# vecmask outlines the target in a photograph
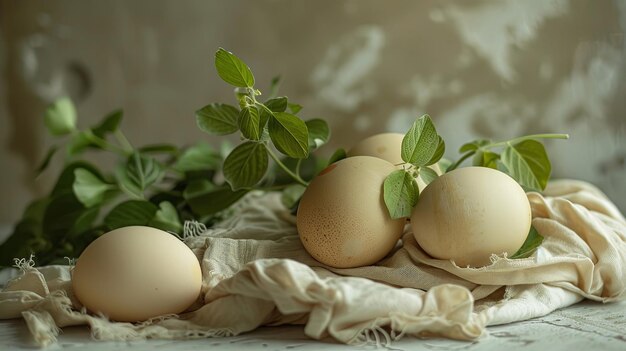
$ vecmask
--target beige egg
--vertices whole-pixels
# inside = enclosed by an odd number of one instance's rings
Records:
[[[199,262],[194,253],[182,242],[171,234],[154,228],[139,226],[131,226],[114,230],[103,235],[90,244],[80,256],[72,273],[72,283],[74,294],[87,309],[94,313],[101,313],[116,321],[136,322],[163,315],[181,313],[196,301],[200,293],[202,278]]]
[[[484,167],[468,167],[454,170],[434,180],[421,194],[418,202],[412,213],[411,225],[417,243],[432,257],[454,261],[457,265],[477,267],[490,264],[490,255],[506,253],[511,256],[522,246],[529,232],[531,224],[531,208],[525,192],[519,184],[504,172]]]
[[[404,163],[401,156],[401,148],[404,134],[396,133],[382,133],[374,135],[362,140],[352,147],[347,153],[347,157],[360,156],[370,156],[383,159],[395,165],[398,165]],[[428,167],[434,170],[440,176],[442,172],[438,164],[435,164]],[[417,181],[420,191],[424,189],[426,185],[422,179],[418,177]]]
[[[380,260],[391,251],[403,232],[405,219],[392,220],[384,204],[382,188],[385,178],[396,169],[391,163],[375,157],[358,156],[341,160],[329,166],[313,179],[300,200],[297,215],[297,228],[304,247],[317,261],[333,267],[342,268],[363,266],[372,264]]]

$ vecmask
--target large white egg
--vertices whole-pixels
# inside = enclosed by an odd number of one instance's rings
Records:
[[[155,317],[170,314],[175,314],[185,311],[199,297],[202,281],[201,267],[195,255],[185,244],[171,234],[154,228],[139,226],[131,226],[114,230],[103,235],[90,244],[80,256],[72,273],[72,285],[75,296],[91,312],[104,314],[113,320],[131,322],[143,321]]]
[[[416,241],[429,255],[436,258],[453,260],[457,265],[477,267],[490,264],[490,255],[495,254],[513,254],[522,246],[529,232],[531,224],[531,208],[525,192],[517,182],[505,173],[485,167],[468,167],[454,170],[441,176],[428,185],[420,196],[417,204],[412,213],[411,224]]]
[[[304,247],[316,260],[332,267],[343,268],[370,265],[380,260],[392,250],[404,230],[405,219],[392,220],[386,208],[383,197],[383,183],[386,177],[396,169],[391,163],[375,157],[359,156],[344,159],[329,166],[313,179],[300,200],[297,215],[297,228]]]
[[[381,133],[369,137],[362,140],[353,146],[347,153],[347,157],[360,156],[370,156],[383,159],[395,165],[399,165],[404,163],[401,156],[401,148],[404,134],[396,133]],[[426,185],[422,179],[418,177],[416,180],[420,191],[424,189]],[[428,167],[434,170],[439,175],[441,174],[441,170],[438,164],[435,164]]]

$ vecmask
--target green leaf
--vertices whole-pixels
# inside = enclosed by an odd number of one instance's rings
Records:
[[[228,156],[224,161],[223,170],[224,176],[226,180],[231,186],[233,190],[245,188],[250,188],[257,184],[264,176],[268,167],[268,156],[267,151],[262,143],[248,141],[236,147]]]
[[[439,137],[432,121],[428,115],[424,115],[416,120],[411,128],[403,139],[401,148],[401,156],[404,161],[419,167],[428,164],[435,154],[439,146]]]
[[[346,158],[347,156],[345,149],[341,148],[338,148],[331,156],[329,159],[328,164],[329,165],[338,161]]]
[[[103,221],[104,225],[110,230],[128,226],[147,226],[155,216],[155,215],[158,210],[157,206],[150,202],[142,200],[129,200],[119,204],[110,211],[105,217]]]
[[[542,243],[544,238],[539,234],[535,228],[531,226],[528,236],[521,248],[514,254],[508,258],[513,259],[518,259],[530,257]]]
[[[165,154],[178,155],[179,151],[178,147],[174,145],[162,143],[163,144],[153,144],[140,147],[138,151],[143,154]]]
[[[81,168],[86,170],[102,179],[102,176],[99,170],[93,165],[83,161],[77,161],[69,164],[65,167],[59,176],[51,193],[50,197],[54,197],[62,193],[69,192],[73,192],[73,187],[75,180],[75,175],[74,171]]]
[[[470,151],[474,151],[490,143],[491,143],[491,141],[486,139],[479,139],[464,144],[460,147],[459,152],[460,153],[464,153]]]
[[[310,149],[316,149],[328,142],[330,135],[330,129],[326,121],[319,119],[312,119],[305,122],[308,130],[308,141]]]
[[[78,200],[74,193],[70,191],[66,191],[53,197],[46,209],[43,219],[42,227],[45,235],[49,237],[53,242],[60,240],[69,236],[73,236],[89,229],[97,214],[99,207],[87,208]]]
[[[439,136],[438,144],[437,148],[435,152],[429,161],[427,162],[426,166],[428,166],[437,163],[443,156],[445,152],[446,147],[445,146],[445,142],[441,136]]]
[[[234,133],[239,129],[238,124],[239,110],[231,105],[214,103],[203,107],[195,112],[196,121],[199,128],[205,132],[214,135],[225,135]]]
[[[58,146],[54,145],[54,146],[50,147],[45,156],[39,165],[36,170],[36,174],[37,176],[41,174],[49,165],[53,157],[56,153],[58,150]]]
[[[285,111],[287,107],[288,101],[287,97],[282,96],[282,97],[273,98],[268,100],[264,103],[265,106],[273,112],[283,112]]]
[[[261,136],[260,121],[259,111],[253,106],[249,106],[242,109],[240,113],[239,120],[239,128],[244,137],[248,139],[255,140],[259,140]]]
[[[76,156],[80,154],[90,147],[102,149],[98,145],[93,143],[92,140],[93,135],[91,130],[85,130],[72,134],[69,142],[66,147],[67,153],[70,157]]]
[[[419,177],[423,180],[426,185],[430,184],[433,180],[437,179],[439,176],[433,169],[426,167],[420,167],[419,170]]]
[[[288,103],[288,107],[291,113],[295,115],[296,114],[298,114],[303,108],[303,106],[295,103]]]
[[[473,166],[488,167],[488,168],[497,169],[497,162],[500,158],[500,155],[491,151],[478,149],[475,154],[473,158]]]
[[[106,134],[113,133],[118,130],[118,129],[123,117],[123,110],[117,110],[107,115],[99,125],[93,128],[92,127],[93,134],[101,138],[105,138]]]
[[[73,191],[77,199],[87,208],[97,205],[103,202],[105,193],[115,187],[104,182],[97,176],[87,170],[82,168],[74,169],[75,180],[73,186]]]
[[[141,192],[145,191],[148,187],[158,181],[164,173],[159,163],[154,158],[142,155],[138,152],[134,152],[127,160],[125,175],[130,184]]]
[[[76,129],[76,111],[74,105],[70,99],[66,97],[57,100],[47,107],[45,114],[44,121],[46,126],[51,134],[56,136],[69,134]]]
[[[269,132],[271,140],[278,151],[290,157],[297,158],[306,158],[308,155],[308,130],[306,124],[296,116],[285,112],[275,112],[274,117],[269,122]]]
[[[306,189],[303,185],[297,184],[293,184],[284,189],[281,195],[281,201],[284,206],[288,209],[292,209],[299,201],[302,195]]]
[[[551,165],[543,144],[535,140],[526,140],[516,144],[507,146],[501,156],[501,160],[510,175],[524,187],[537,191],[545,190],[551,171]]]
[[[272,98],[277,96],[280,85],[281,77],[279,76],[273,77],[270,83],[270,89],[269,97]]]
[[[220,77],[227,83],[237,87],[248,87],[252,88],[254,86],[255,80],[253,75],[250,69],[243,61],[233,54],[221,48],[219,48],[215,55],[215,66]]]
[[[175,163],[174,168],[182,172],[209,170],[216,170],[220,169],[222,161],[218,152],[214,150],[211,146],[205,143],[200,143],[185,150]]]
[[[154,218],[150,221],[149,226],[161,229],[161,230],[173,232],[178,233],[182,233],[182,225],[178,213],[176,209],[171,203],[167,201],[159,202],[159,208],[156,213]]]
[[[416,204],[419,196],[419,191],[417,183],[411,174],[403,170],[397,170],[393,172],[385,179],[383,188],[384,194],[384,201],[392,219],[397,219],[405,217],[410,217],[412,209]]]
[[[183,192],[183,196],[195,215],[200,216],[212,215],[229,207],[236,202],[249,191],[245,189],[234,191],[227,185],[217,187],[204,178],[193,182],[190,182]]]

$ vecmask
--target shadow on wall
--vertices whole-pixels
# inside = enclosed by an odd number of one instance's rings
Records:
[[[124,129],[134,143],[169,142],[183,145],[208,138],[196,129],[192,111],[209,102],[231,100],[231,93],[212,70],[211,59],[214,50],[221,45],[236,53],[252,66],[258,81],[268,84],[275,73],[283,76],[282,92],[305,107],[305,117],[323,117],[330,121],[335,138],[329,147],[349,146],[359,139],[381,131],[405,131],[417,115],[429,113],[448,142],[447,158],[456,158],[458,145],[472,138],[504,139],[521,134],[540,132],[568,132],[573,139],[548,143],[556,176],[584,179],[598,184],[626,211],[626,89],[625,50],[626,6],[623,2],[565,1],[500,1],[496,2],[428,1],[395,1],[392,6],[376,1],[240,1],[220,2],[188,1],[181,3],[150,1],[71,2],[0,1],[0,27],[2,38],[0,114],[9,117],[0,119],[1,159],[5,170],[0,177],[0,191],[7,195],[1,205],[0,222],[15,221],[27,201],[47,190],[63,159],[55,159],[56,166],[35,181],[32,172],[52,142],[44,133],[41,117],[46,103],[68,93],[78,104],[81,124],[89,125],[119,106],[126,110]]]

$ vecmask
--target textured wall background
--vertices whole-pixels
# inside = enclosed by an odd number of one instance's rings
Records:
[[[459,144],[475,137],[501,139],[532,132],[569,132],[572,140],[548,142],[555,176],[590,180],[602,188],[626,211],[626,1],[413,1],[331,0],[309,1],[64,1],[0,0],[0,222],[14,222],[27,202],[48,190],[63,160],[59,156],[54,167],[35,180],[33,170],[53,140],[46,135],[41,117],[46,103],[68,93],[78,104],[81,125],[91,125],[110,110],[123,106],[127,115],[122,128],[134,143],[165,142],[184,144],[208,138],[196,128],[192,112],[207,103],[232,99],[230,90],[219,80],[212,67],[212,54],[220,45],[238,54],[253,68],[258,82],[268,82],[276,74],[283,75],[282,91],[305,106],[304,117],[324,117],[332,123],[335,146],[349,146],[358,139],[382,131],[405,131],[417,115],[430,113],[448,144],[447,158],[456,158]]]

